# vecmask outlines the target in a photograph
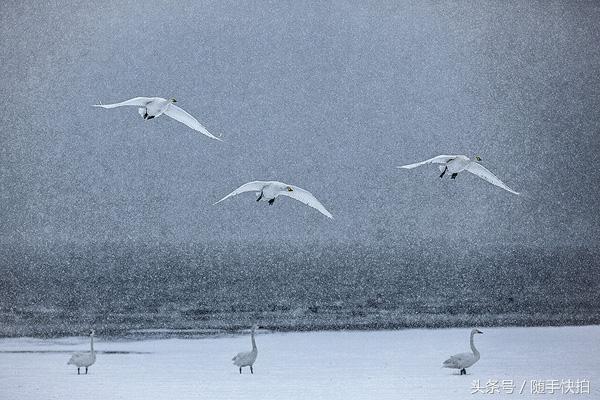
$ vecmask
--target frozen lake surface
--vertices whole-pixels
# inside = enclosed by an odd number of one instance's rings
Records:
[[[89,345],[87,338],[65,338],[48,340],[25,338],[0,339],[0,399],[327,399],[467,399],[471,398],[560,399],[600,398],[600,326],[551,328],[486,328],[483,335],[476,335],[476,345],[483,356],[463,377],[453,370],[439,368],[449,355],[468,350],[469,329],[459,329],[274,333],[261,332],[257,337],[259,353],[253,376],[246,369],[241,376],[230,360],[237,352],[250,350],[250,336],[235,336],[183,339],[124,341],[103,339],[100,331],[96,341],[97,361],[88,375],[77,376],[76,369],[66,364],[71,352],[87,350]],[[561,394],[569,383],[559,383],[551,395],[549,391],[554,380],[570,382],[582,381],[579,389],[585,390],[588,382],[590,394]],[[490,390],[498,380],[497,394],[473,393],[477,379],[483,390]],[[546,394],[533,394],[531,386],[533,381],[544,381]],[[513,385],[514,394],[507,393]]]

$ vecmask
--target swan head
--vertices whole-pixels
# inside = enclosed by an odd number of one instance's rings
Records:
[[[472,334],[483,334],[483,332],[478,329],[473,329],[472,332]]]
[[[475,158],[475,160],[479,162],[483,160],[482,159],[480,156],[477,155],[473,158]]]
[[[176,103],[178,101],[174,98],[171,98],[168,100],[172,103]]]
[[[252,332],[253,332],[259,329],[259,326],[256,324],[254,324],[251,328]]]
[[[289,186],[287,186],[286,189],[288,192],[293,192],[293,189]]]

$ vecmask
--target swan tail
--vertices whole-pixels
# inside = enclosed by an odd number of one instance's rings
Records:
[[[453,360],[452,359],[448,359],[442,363],[442,368],[450,368],[454,367],[455,364]]]

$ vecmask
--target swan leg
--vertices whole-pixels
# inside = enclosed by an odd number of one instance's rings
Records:
[[[268,201],[269,205],[273,205],[273,204],[275,200],[274,198],[272,199],[271,199]]]
[[[451,179],[456,179],[456,177],[458,174],[459,173],[454,173],[451,175]]]
[[[239,367],[239,373],[242,374],[242,367]]]
[[[78,370],[78,375],[80,375],[80,369],[78,366],[77,372]]]
[[[250,368],[252,375],[253,373],[253,367],[251,364]]]
[[[88,367],[86,367],[85,373],[87,376],[88,372]]]
[[[144,119],[146,120],[148,117],[148,115],[146,111],[143,116]]]
[[[442,172],[439,177],[442,178],[443,178],[443,177],[445,174],[448,168],[447,165]]]
[[[259,201],[263,198],[263,193],[262,190],[259,196],[256,201],[258,202]]]

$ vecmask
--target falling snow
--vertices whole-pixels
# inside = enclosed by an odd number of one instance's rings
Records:
[[[75,337],[93,326],[103,337],[178,336],[178,330],[216,329],[227,333],[257,324],[274,331],[564,325],[600,324],[600,177],[596,170],[600,148],[600,8],[599,2],[468,1],[429,3],[406,1],[262,2],[198,1],[104,1],[95,3],[51,0],[43,2],[7,2],[0,12],[0,93],[0,336]],[[171,97],[225,142],[211,140],[164,116],[145,122],[133,108],[97,109],[90,105],[122,101],[137,96]],[[279,199],[272,207],[247,193],[212,205],[239,185],[252,180],[278,180],[309,189],[336,218],[331,220],[291,199]],[[440,154],[475,155],[521,196],[514,195],[468,174],[442,179],[434,165],[408,171],[395,168]]]

